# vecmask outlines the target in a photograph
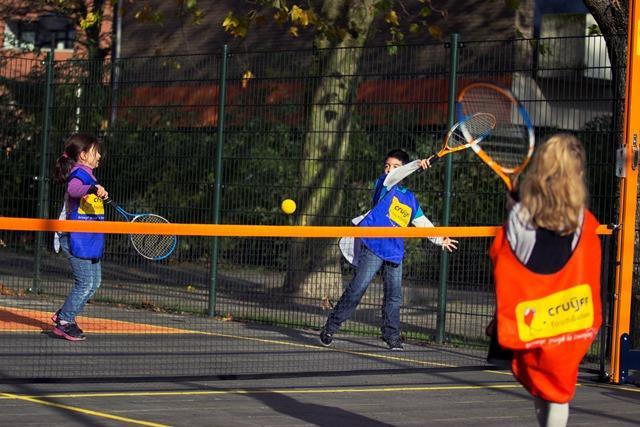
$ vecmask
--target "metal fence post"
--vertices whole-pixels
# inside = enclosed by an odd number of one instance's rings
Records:
[[[611,363],[612,382],[616,383],[623,382],[621,365],[623,360],[628,360],[629,355],[624,353],[629,341],[629,334],[637,331],[631,331],[631,309],[633,298],[634,276],[637,232],[638,187],[638,154],[640,150],[640,90],[640,36],[640,0],[629,1],[629,14],[627,38],[626,84],[625,103],[625,116],[623,132],[624,164],[625,176],[620,179],[619,223],[621,227],[618,237],[616,262],[617,268],[614,290],[615,294],[611,342]]]
[[[440,266],[438,296],[436,326],[436,341],[439,345],[444,342],[445,336],[446,303],[447,297],[448,259],[448,251],[443,251],[440,261]],[[458,57],[458,52],[459,34],[453,33],[450,38],[450,65],[449,82],[448,105],[448,128],[451,128],[455,122],[455,106]],[[443,205],[442,226],[448,226],[450,221],[452,189],[452,156],[446,156],[445,171],[445,181],[443,199]]]
[[[46,72],[45,101],[43,108],[43,117],[42,140],[40,150],[40,160],[39,175],[34,177],[38,184],[37,205],[37,212],[38,218],[48,218],[48,185],[49,181],[48,172],[48,149],[50,137],[51,119],[51,111],[53,99],[53,93],[52,89],[53,81],[53,52],[48,52],[45,60]],[[33,283],[32,286],[32,292],[40,293],[41,271],[42,255],[44,236],[44,232],[36,232],[36,240]]]
[[[223,48],[219,80],[219,98],[216,154],[215,177],[214,210],[214,224],[220,224],[220,218],[221,200],[222,184],[223,150],[224,140],[224,120],[225,114],[226,92],[227,64],[229,53],[228,45],[224,44]],[[212,239],[211,250],[210,281],[208,313],[211,317],[216,315],[216,296],[218,261],[219,239],[217,236]]]

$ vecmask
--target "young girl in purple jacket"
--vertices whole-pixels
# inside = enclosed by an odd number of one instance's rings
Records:
[[[108,198],[108,193],[97,181],[92,171],[98,166],[101,156],[101,142],[92,135],[78,133],[70,136],[65,143],[63,152],[56,162],[55,169],[55,179],[58,183],[66,185],[63,208],[60,219],[92,221],[104,221],[103,199]],[[63,305],[52,317],[55,326],[53,331],[55,335],[71,341],[85,340],[85,336],[76,323],[76,317],[101,284],[101,259],[104,247],[104,233],[78,233],[72,232],[56,235],[56,240],[71,265],[74,278],[74,285]]]

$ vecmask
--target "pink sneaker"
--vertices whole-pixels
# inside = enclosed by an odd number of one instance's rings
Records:
[[[64,325],[58,324],[54,327],[53,332],[56,335],[67,340],[72,341],[81,341],[86,339],[86,338],[82,331],[78,328],[77,324],[73,323],[68,323]]]

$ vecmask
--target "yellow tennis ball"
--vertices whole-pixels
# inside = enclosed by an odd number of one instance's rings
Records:
[[[286,199],[281,202],[281,209],[285,214],[289,214],[289,215],[294,213],[296,209],[296,203],[291,199]]]

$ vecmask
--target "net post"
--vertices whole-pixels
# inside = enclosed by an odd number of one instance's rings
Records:
[[[638,139],[640,138],[640,78],[638,78],[640,67],[640,0],[630,0],[629,5],[627,40],[626,80],[623,138],[623,147],[625,151],[625,177],[620,179],[620,219],[621,229],[617,237],[616,277],[615,281],[613,319],[611,339],[611,353],[610,357],[612,382],[617,383],[622,381],[621,362],[626,356],[622,341],[630,332],[631,310],[633,286],[635,248],[636,234],[636,218],[638,198],[638,170],[637,157],[640,150]]]
[[[217,125],[217,134],[215,174],[214,211],[214,224],[220,224],[220,214],[221,204],[223,155],[224,133],[224,124],[226,97],[227,64],[229,53],[229,49],[227,44],[225,44],[222,51],[219,81],[219,99]],[[210,272],[210,282],[208,300],[208,316],[215,316],[216,312],[216,295],[219,245],[219,237],[215,236],[212,240],[211,249]]]
[[[601,276],[601,285],[600,294],[602,305],[602,325],[599,332],[599,353],[598,361],[599,367],[597,380],[600,382],[608,382],[610,378],[610,373],[607,369],[607,355],[608,341],[610,338],[611,317],[612,311],[609,306],[613,299],[610,289],[611,265],[611,242],[616,239],[619,228],[618,224],[611,224],[609,227],[613,233],[602,235],[602,253]]]
[[[436,326],[436,342],[441,345],[444,341],[445,333],[446,303],[447,295],[448,261],[448,251],[443,251],[440,260],[440,266],[438,296]],[[455,104],[457,88],[456,86],[457,76],[459,33],[452,33],[450,39],[451,48],[450,55],[450,65],[448,101],[448,128],[451,128],[455,122]],[[442,222],[442,226],[448,226],[450,221],[451,201],[452,179],[452,156],[446,156],[445,171],[445,179]]]
[[[50,141],[51,113],[53,98],[53,92],[52,88],[53,82],[53,48],[47,54],[45,61],[46,73],[45,100],[43,108],[43,119],[42,140],[40,150],[40,160],[39,175],[35,177],[38,187],[37,212],[38,218],[43,219],[48,217],[48,150]],[[41,271],[42,255],[44,236],[44,231],[36,232],[36,238],[33,281],[31,290],[36,293],[40,293]]]

